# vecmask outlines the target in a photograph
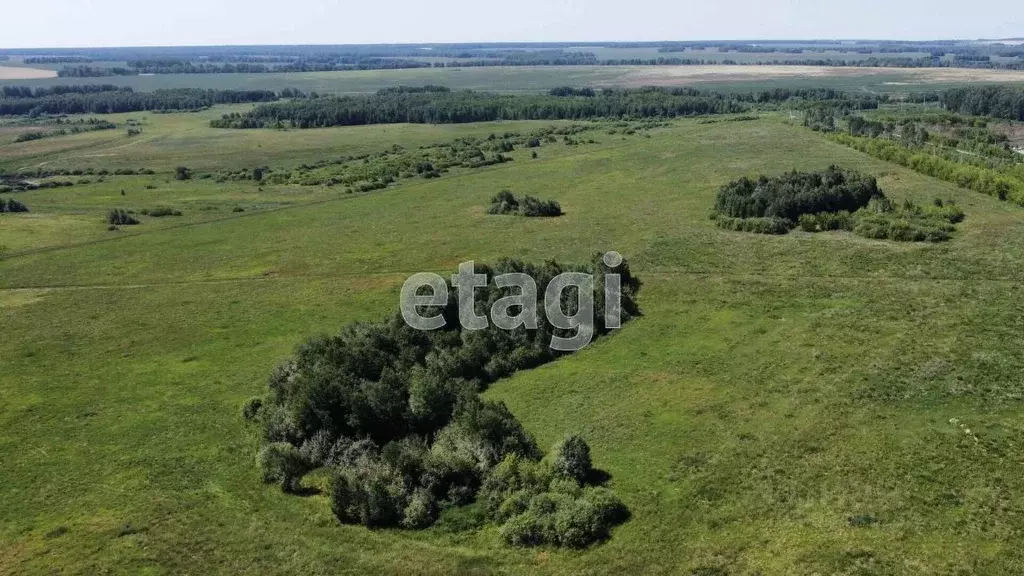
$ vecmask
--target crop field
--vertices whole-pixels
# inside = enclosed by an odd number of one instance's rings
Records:
[[[142,132],[129,138],[120,128],[16,143],[0,132],[0,172],[34,168],[81,170],[71,186],[14,192],[30,213],[0,215],[0,522],[0,573],[124,574],[1015,574],[1024,567],[1020,522],[1024,509],[1022,386],[1024,363],[1024,209],[863,154],[789,122],[786,114],[679,119],[627,134],[608,122],[500,122],[454,125],[378,125],[302,130],[217,130],[208,120],[247,106],[220,107],[199,113],[111,115],[118,124],[132,117]],[[450,274],[461,261],[493,262],[502,257],[577,263],[605,250],[621,251],[643,283],[640,318],[574,355],[495,383],[485,397],[503,401],[544,448],[571,432],[582,434],[632,515],[607,541],[584,550],[508,547],[494,528],[455,508],[422,532],[338,525],[325,492],[290,495],[260,481],[256,435],[240,415],[246,399],[265,392],[270,371],[301,342],[358,320],[377,321],[395,312],[403,280],[416,271]],[[772,236],[722,230],[708,217],[720,186],[739,177],[825,168],[833,163],[872,175],[894,202],[954,199],[967,215],[950,241],[939,244],[871,240],[845,232]],[[272,173],[335,158],[552,126],[588,125],[578,146],[559,141],[509,152],[512,162],[453,170],[435,179],[405,178],[380,191],[348,193],[344,187],[201,178],[199,174],[267,167]],[[450,86],[539,90],[550,84],[620,82],[635,69],[444,70]],[[354,92],[423,79],[412,71],[189,78],[192,86],[206,82],[279,83]],[[501,189],[558,201],[565,213],[559,219],[488,216],[489,199]],[[141,224],[109,231],[103,217],[111,209],[133,210]],[[920,72],[904,70],[872,74],[872,85]],[[162,205],[182,215],[153,219],[140,211]],[[176,83],[175,77],[136,77],[123,81]],[[179,165],[194,172],[190,180],[175,179]],[[117,168],[154,172],[115,175]]]
[[[884,93],[904,93],[917,90],[937,90],[972,83],[1001,83],[1024,84],[1024,71],[935,68],[865,68],[853,67],[704,65],[700,66],[542,66],[488,67],[253,74],[169,74],[83,78],[49,78],[26,80],[6,80],[0,76],[0,85],[53,86],[57,85],[112,84],[131,87],[137,91],[148,91],[165,88],[260,89],[280,90],[286,88],[341,94],[371,93],[389,86],[439,84],[454,89],[519,93],[539,92],[566,85],[598,87],[675,86],[695,86],[729,92],[789,87],[808,88],[826,87],[854,91],[861,90]]]

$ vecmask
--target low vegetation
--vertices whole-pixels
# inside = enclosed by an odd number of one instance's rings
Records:
[[[30,211],[24,204],[12,198],[10,199],[6,199],[0,198],[0,213],[22,213]]]
[[[563,214],[559,203],[552,200],[546,201],[527,195],[518,199],[510,190],[503,190],[491,199],[491,205],[487,210],[487,214],[504,215],[510,214],[528,217],[557,217]]]
[[[134,225],[139,224],[139,221],[127,211],[120,209],[112,209],[107,213],[106,222],[111,226]]]

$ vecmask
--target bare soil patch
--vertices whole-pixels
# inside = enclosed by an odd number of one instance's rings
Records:
[[[696,66],[668,66],[634,67],[626,71],[623,80],[629,86],[687,84],[707,82],[836,77],[889,76],[898,78],[901,85],[961,82],[1024,82],[1024,71],[964,69],[954,68],[912,68],[840,67],[766,65],[700,65]]]
[[[31,79],[52,78],[57,76],[57,71],[50,70],[22,67],[0,66],[0,80],[14,80]]]

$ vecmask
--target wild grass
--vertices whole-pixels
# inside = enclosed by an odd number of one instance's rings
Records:
[[[183,117],[170,117],[161,144],[90,148],[105,157],[73,157],[75,150],[50,148],[20,161],[154,168],[170,182],[143,176],[108,177],[104,183],[18,193],[34,212],[18,216],[18,234],[0,222],[0,244],[38,233],[52,249],[7,254],[0,259],[0,573],[211,573],[814,574],[1017,573],[1024,560],[1018,526],[1023,493],[1021,408],[1020,285],[1024,278],[1022,209],[885,163],[773,118],[717,124],[677,121],[642,138],[601,137],[595,146],[555,146],[508,163],[431,180],[419,179],[364,196],[326,195],[315,189],[172,181],[174,165],[230,169],[316,160],[325,141],[332,153],[387,142],[413,146],[470,132],[488,134],[493,126],[257,133],[230,148]],[[581,434],[632,515],[605,543],[583,551],[508,548],[495,528],[481,528],[471,509],[444,516],[429,530],[413,533],[337,525],[325,493],[301,498],[264,485],[253,462],[258,444],[239,415],[246,399],[263,391],[271,368],[305,338],[394,312],[401,284],[412,271],[450,272],[459,262],[512,256],[530,261],[578,261],[607,248],[622,252],[645,285],[639,302],[645,316],[574,356],[515,376],[485,393],[504,402],[544,447],[570,433]],[[899,244],[843,234],[755,235],[723,231],[705,216],[719,186],[736,178],[791,169],[820,171],[832,163],[874,175],[893,201],[955,198],[967,215],[953,240],[942,244]],[[484,213],[489,197],[502,188],[561,202],[561,218],[497,218]],[[93,236],[108,208],[182,208],[183,217],[148,220],[111,238]],[[227,216],[200,220],[202,203],[223,206]],[[248,204],[273,203],[277,209],[228,212]],[[53,225],[53,221],[87,222],[82,230]],[[65,137],[23,144],[53,146]]]

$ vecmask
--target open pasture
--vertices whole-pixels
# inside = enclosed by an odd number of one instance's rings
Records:
[[[771,115],[750,121],[678,120],[640,136],[591,131],[595,145],[543,144],[536,159],[518,149],[512,162],[351,196],[331,188],[172,179],[177,164],[205,170],[291,166],[329,156],[545,126],[546,122],[425,126],[392,125],[281,132],[212,130],[206,121],[218,108],[202,114],[136,115],[144,132],[129,141],[120,129],[0,146],[3,167],[151,168],[155,175],[109,176],[101,183],[16,193],[32,213],[0,216],[0,243],[13,244],[0,258],[0,334],[0,380],[0,573],[126,573],[377,574],[912,574],[1017,573],[1024,562],[1019,527],[1024,483],[1015,467],[1024,456],[1020,400],[1024,210],[869,157]],[[645,316],[580,353],[498,383],[486,396],[503,400],[545,448],[569,431],[582,433],[633,515],[607,542],[585,551],[508,548],[493,528],[476,528],[471,515],[449,514],[423,533],[337,525],[325,495],[289,496],[262,484],[253,458],[257,442],[239,414],[244,400],[263,391],[270,370],[307,336],[336,330],[352,320],[377,320],[394,311],[403,279],[418,271],[450,272],[462,261],[490,262],[505,255],[531,261],[579,261],[608,248],[622,252],[645,284],[639,301]],[[841,233],[764,236],[720,230],[707,218],[718,187],[739,176],[824,168],[833,163],[872,174],[893,200],[955,198],[968,215],[951,241],[940,245],[875,241]],[[487,201],[502,188],[559,201],[566,215],[552,220],[488,216]],[[144,221],[129,232],[110,236],[101,220],[105,210],[159,204],[185,209],[179,220]],[[232,213],[239,202],[269,207]]]
[[[138,91],[185,87],[227,89],[274,89],[292,88],[323,93],[353,94],[373,92],[390,86],[436,84],[458,89],[512,93],[538,92],[561,86],[630,87],[647,85],[670,86],[696,86],[724,91],[744,91],[785,87],[828,87],[852,91],[863,90],[886,93],[903,93],[925,89],[938,90],[972,82],[1024,84],[1024,72],[954,68],[898,68],[724,65],[698,66],[532,66],[386,70],[253,74],[173,74],[88,78],[55,78],[16,81],[0,79],[0,83],[40,86],[88,84],[112,84],[131,87]]]

